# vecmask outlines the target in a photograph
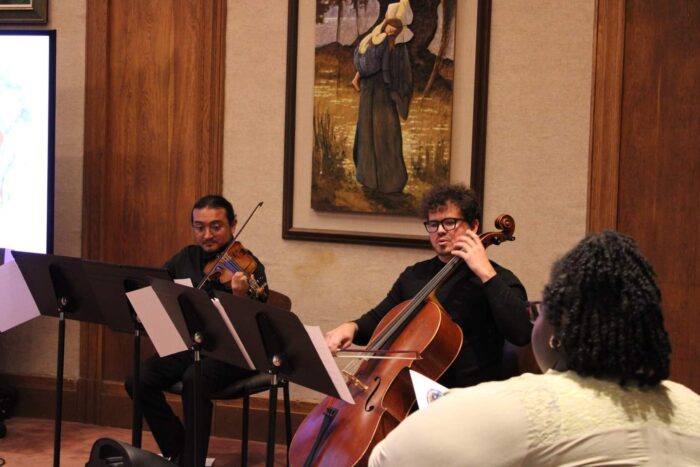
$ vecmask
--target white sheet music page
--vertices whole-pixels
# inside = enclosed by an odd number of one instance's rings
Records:
[[[0,266],[0,332],[4,332],[36,317],[40,315],[40,313],[18,266],[13,260],[12,262]]]
[[[323,334],[319,326],[314,326],[304,325],[307,332],[317,352],[341,399],[349,404],[355,404],[354,400],[349,390],[344,378],[333,357],[327,345]]]
[[[250,369],[256,369],[252,361],[239,336],[227,315],[223,307],[218,299],[214,298],[212,302],[215,306],[219,312],[228,329],[235,341],[244,358]]]
[[[415,393],[417,402],[419,409],[422,409],[426,407],[432,402],[438,399],[448,393],[449,389],[433,380],[413,370],[409,370]]]
[[[149,286],[127,293],[128,298],[155,347],[158,354],[162,357],[179,352],[188,350],[188,346],[182,338],[156,294],[152,287]]]

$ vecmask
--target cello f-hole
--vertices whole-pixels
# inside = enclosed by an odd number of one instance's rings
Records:
[[[371,403],[371,401],[376,392],[378,391],[381,384],[381,378],[382,377],[378,376],[374,378],[375,385],[374,387],[368,396],[366,400],[365,407],[365,411],[370,412],[374,410],[375,406],[375,405]]]

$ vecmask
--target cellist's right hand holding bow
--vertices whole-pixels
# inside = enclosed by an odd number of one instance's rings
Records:
[[[358,330],[357,324],[353,322],[346,322],[330,331],[325,334],[325,339],[331,353],[335,355],[337,351],[348,348],[352,343],[354,336]]]

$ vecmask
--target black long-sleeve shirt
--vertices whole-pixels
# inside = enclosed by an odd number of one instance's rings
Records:
[[[526,292],[522,284],[512,272],[493,262],[491,263],[498,274],[484,283],[462,262],[436,293],[438,301],[464,333],[464,343],[454,363],[441,378],[440,382],[449,387],[473,385],[483,381],[503,378],[502,363],[504,338],[516,345],[525,345],[530,342],[531,326],[526,310]],[[396,281],[383,301],[355,321],[359,329],[354,338],[354,344],[366,345],[380,320],[395,306],[414,297],[445,265],[437,256],[429,260],[418,263],[405,269]]]

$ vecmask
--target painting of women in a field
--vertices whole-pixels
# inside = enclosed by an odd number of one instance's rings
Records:
[[[450,150],[450,127],[452,112],[452,54],[456,0],[317,0],[314,100],[314,141],[311,207],[318,211],[416,215],[421,194],[435,183],[449,180]]]

